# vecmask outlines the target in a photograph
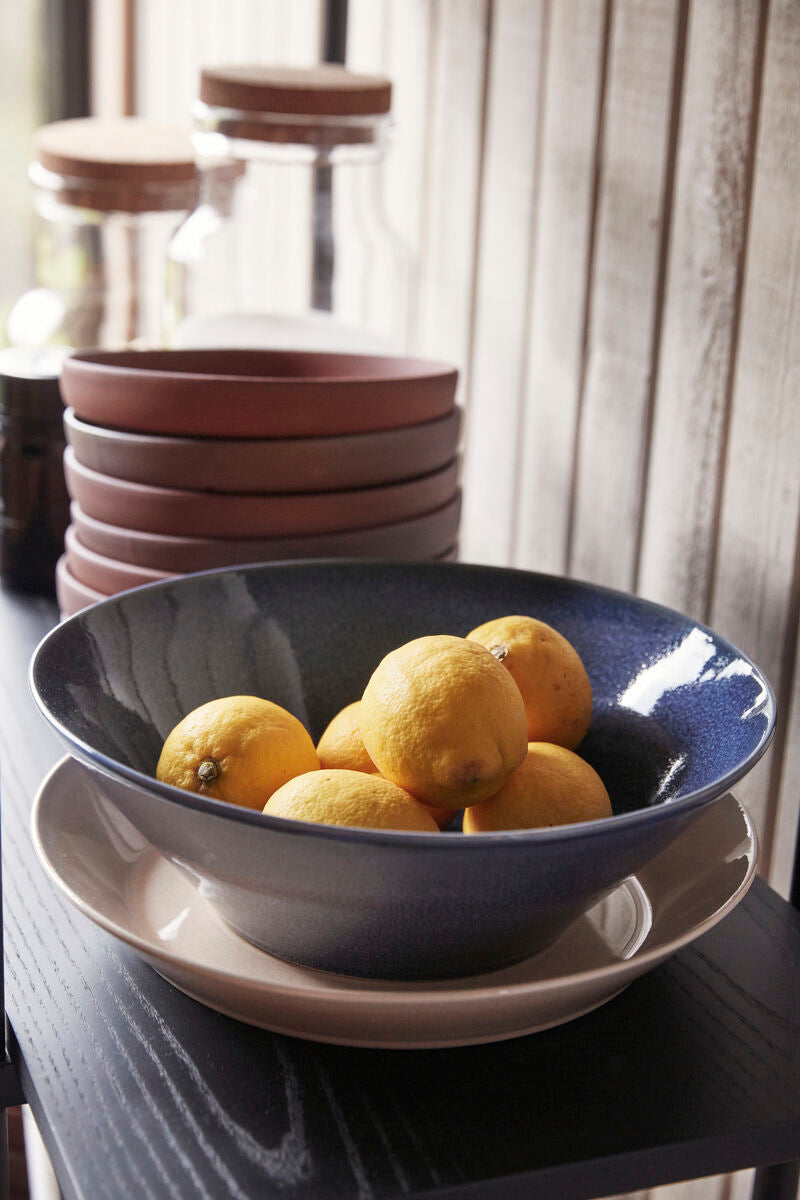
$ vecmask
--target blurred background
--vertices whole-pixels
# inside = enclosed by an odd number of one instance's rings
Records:
[[[36,125],[67,116],[133,114],[187,124],[202,66],[226,63],[312,64],[326,58],[391,77],[396,134],[386,165],[384,200],[390,221],[411,249],[415,271],[413,349],[458,365],[465,420],[461,558],[574,575],[645,595],[708,622],[757,660],[778,693],[779,727],[771,752],[737,790],[760,826],[762,875],[788,895],[800,804],[800,519],[800,71],[800,7],[795,0],[184,0],[20,0],[0,6],[0,130],[6,158],[0,227],[0,313],[31,283],[34,246],[26,171]],[[669,1193],[727,1200],[749,1192],[745,1178],[683,1185]]]

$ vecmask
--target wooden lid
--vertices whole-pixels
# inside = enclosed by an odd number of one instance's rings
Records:
[[[201,73],[200,98],[206,104],[248,112],[275,113],[319,117],[375,116],[388,113],[391,105],[391,82],[383,76],[356,74],[337,64],[325,64],[310,68],[299,68],[264,66],[223,66],[203,69]]]
[[[177,211],[191,208],[195,202],[197,189],[196,164],[188,128],[132,117],[112,119],[82,118],[61,121],[43,126],[34,135],[35,164],[56,176],[55,185],[48,178],[45,185],[69,206],[98,210],[135,213],[151,211]],[[31,169],[31,177],[42,183]]]
[[[176,183],[195,180],[196,167],[188,128],[134,117],[113,119],[81,118],[61,121],[43,126],[34,134],[34,150],[37,161],[48,170],[60,175],[88,180],[124,180],[136,184]]]

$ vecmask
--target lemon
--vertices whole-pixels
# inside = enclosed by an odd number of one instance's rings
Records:
[[[472,630],[466,637],[485,646],[509,672],[521,692],[526,710],[528,740],[555,743],[574,750],[588,730],[592,714],[592,691],[590,681],[582,660],[570,642],[549,624],[528,616],[513,615],[494,619]]]
[[[426,804],[444,808],[459,808],[479,802],[496,791],[525,756],[527,746],[525,709],[519,691],[510,675],[482,645],[449,635],[433,635],[416,639],[389,653],[377,667],[363,692],[359,724],[367,751],[381,773]]]
[[[276,791],[264,807],[267,815],[332,825],[413,831],[439,832],[439,827],[431,815],[407,792],[379,775],[344,769],[321,769],[293,778]]]
[[[156,777],[166,783],[244,807],[261,810],[274,791],[294,776],[318,769],[319,762],[311,736],[300,721],[285,709],[267,700],[251,696],[230,696],[211,701],[190,712],[169,734],[164,743],[156,770]]]
[[[547,743],[531,743],[524,761],[497,792],[482,804],[469,809],[464,813],[463,830],[468,834],[499,830],[528,829],[569,824],[612,816],[612,810],[608,794],[600,777],[592,767],[575,753],[563,747]]]
[[[324,731],[317,744],[317,753],[322,768],[341,768],[373,773],[377,772],[377,768],[369,756],[364,745],[359,723],[360,701],[355,701],[346,706],[333,717]]]

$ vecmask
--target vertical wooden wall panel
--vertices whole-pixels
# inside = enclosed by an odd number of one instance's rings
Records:
[[[451,361],[462,369],[460,396],[468,395],[468,384],[479,189],[481,167],[488,0],[432,0],[431,47],[431,87],[428,98],[420,267],[419,324],[415,340],[418,351]]]
[[[383,71],[387,69],[388,49],[388,19],[391,0],[347,0],[347,36],[346,59],[348,67],[354,70],[369,72]]]
[[[532,296],[525,387],[525,413],[517,504],[519,516],[514,545],[514,561],[521,566],[559,573],[565,569],[574,454],[582,373],[587,281],[590,267],[598,124],[603,87],[608,11],[605,0],[579,0],[552,4],[548,51],[539,199],[533,258]]]
[[[747,231],[754,65],[759,31],[759,5],[752,0],[706,0],[692,6],[689,24],[669,262],[638,588],[642,593],[701,618],[706,616],[732,361],[736,338],[743,249]]]
[[[411,250],[414,257],[413,270],[418,283],[420,246],[422,239],[423,183],[428,131],[428,93],[431,32],[433,8],[428,0],[349,0],[347,64],[351,69],[384,73],[392,80],[392,114],[394,130],[386,162],[384,182],[384,204],[389,223]]]
[[[392,224],[410,245],[418,260],[422,236],[423,192],[423,173],[428,125],[431,6],[429,0],[389,0],[387,40],[388,50],[387,70],[393,81],[393,115],[397,131],[394,145],[387,159],[386,182],[386,208]]]
[[[781,669],[792,674],[792,684],[783,689],[784,701],[783,720],[785,724],[785,748],[779,766],[780,778],[776,781],[777,795],[776,811],[773,820],[772,851],[768,877],[771,884],[785,896],[789,896],[800,812],[797,807],[800,802],[800,651],[798,646],[797,598],[796,585],[787,625],[787,648]],[[793,655],[789,651],[794,640]]]
[[[736,1176],[707,1177],[652,1189],[643,1194],[643,1199],[650,1200],[731,1200],[730,1191],[731,1180]]]
[[[90,5],[90,39],[91,49],[90,62],[91,76],[90,87],[92,115],[100,117],[117,117],[125,114],[126,107],[125,84],[125,71],[120,68],[129,54],[125,45],[127,6],[124,0],[106,0],[104,4],[94,3]],[[20,13],[25,10],[20,6]]]
[[[224,0],[170,0],[169,5],[157,0],[137,0],[136,15],[137,43],[137,107],[140,114],[154,119],[189,121],[189,105],[198,95],[199,71],[202,66],[230,62],[311,64],[319,60],[322,0]]]
[[[624,1194],[624,1196],[607,1197],[603,1200],[734,1200],[730,1184],[738,1182],[740,1177],[745,1177],[745,1182],[748,1188],[752,1188],[752,1171],[744,1171],[732,1176],[724,1176],[708,1177]],[[750,1191],[736,1192],[736,1200],[745,1200]]]
[[[800,152],[800,7],[795,0],[774,0],[770,8],[742,320],[720,523],[719,547],[711,620],[763,666],[784,708],[771,762],[737,786],[756,819],[762,835],[762,872],[769,876],[773,852],[785,871],[784,837],[797,822],[800,797],[784,793],[779,838],[772,837],[776,826],[780,756],[784,753],[794,654],[797,646],[798,594],[798,515],[800,511]]]
[[[736,1173],[729,1177],[729,1186],[727,1192],[721,1200],[752,1200],[752,1196],[755,1173],[754,1169],[748,1169]]]
[[[463,559],[502,564],[510,560],[517,486],[516,469],[526,351],[532,221],[536,197],[540,96],[549,4],[548,0],[496,0],[493,14],[479,236],[475,315],[465,461],[462,554]]]
[[[604,110],[594,269],[592,273],[584,389],[581,403],[571,546],[568,568],[571,574],[626,589],[633,588],[650,393],[651,369],[660,304],[660,253],[668,216],[663,211],[668,168],[675,57],[682,53],[683,5],[677,0],[616,0],[612,12],[607,90]]]
[[[187,0],[175,0],[167,7],[154,0],[138,0],[136,10],[137,109],[140,115],[153,119],[189,122],[188,101],[196,94],[197,64],[194,60],[192,43],[188,33],[191,14]]]
[[[251,62],[254,49],[261,63],[284,63],[301,66],[316,64],[319,60],[321,51],[323,16],[323,0],[273,0],[271,5],[265,5],[262,0],[247,0],[256,19],[259,32],[257,46],[248,43],[244,58],[249,54]]]

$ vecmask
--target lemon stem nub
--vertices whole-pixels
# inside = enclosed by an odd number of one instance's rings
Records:
[[[218,763],[214,760],[209,758],[202,761],[197,768],[197,774],[200,780],[204,784],[209,784],[215,781],[221,772]]]
[[[506,658],[509,652],[508,646],[504,644],[499,644],[491,647],[490,653],[500,662]]]

